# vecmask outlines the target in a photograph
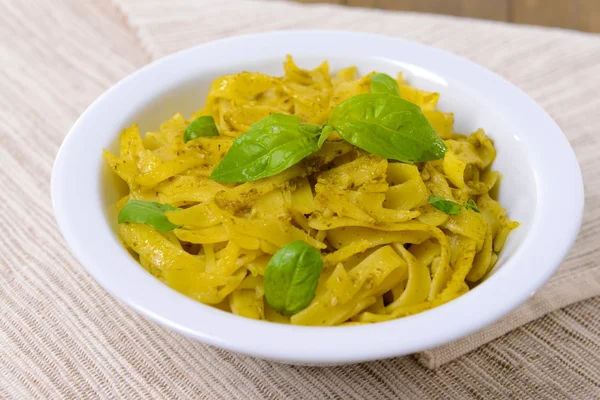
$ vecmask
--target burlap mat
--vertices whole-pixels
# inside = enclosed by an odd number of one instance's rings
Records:
[[[220,0],[79,1],[5,0],[0,3],[0,245],[0,398],[399,398],[597,398],[600,379],[600,297],[600,288],[599,248],[600,221],[600,37],[589,34],[418,14],[391,13],[326,6],[304,6],[287,3]],[[449,50],[494,70],[524,89],[556,119],[573,145],[582,166],[586,188],[586,211],[579,241],[557,274],[531,301],[501,321],[472,336],[413,357],[334,368],[311,368],[279,365],[211,348],[147,321],[116,301],[94,282],[70,254],[58,232],[51,211],[49,192],[51,166],[59,145],[75,119],[101,92],[135,69],[156,58],[179,49],[223,37],[245,33],[288,28],[335,28],[387,33]]]

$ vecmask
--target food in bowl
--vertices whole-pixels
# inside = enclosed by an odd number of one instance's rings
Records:
[[[496,153],[493,143],[481,129],[467,136],[453,131],[453,115],[437,110],[438,95],[413,88],[399,74],[396,79],[384,74],[371,73],[359,78],[353,66],[330,75],[327,61],[312,70],[302,70],[288,56],[282,78],[247,72],[224,76],[213,82],[204,107],[187,120],[179,113],[142,139],[136,125],[122,131],[119,156],[104,151],[109,166],[129,185],[129,193],[117,203],[120,239],[146,270],[176,290],[199,301],[242,316],[276,322],[309,325],[344,325],[385,321],[424,311],[455,299],[481,281],[493,267],[510,231],[517,227],[496,199],[501,175],[491,169]]]

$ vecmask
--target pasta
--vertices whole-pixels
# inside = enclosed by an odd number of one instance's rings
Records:
[[[164,218],[163,226],[133,218],[119,224],[119,236],[143,268],[172,288],[198,301],[241,316],[280,323],[332,326],[386,321],[424,311],[458,297],[483,280],[495,264],[511,230],[518,226],[496,199],[500,175],[491,169],[496,153],[492,140],[481,129],[467,136],[453,131],[453,114],[437,110],[438,95],[409,86],[401,74],[389,84],[399,97],[419,107],[422,115],[443,141],[445,153],[440,159],[411,163],[381,157],[353,144],[328,121],[333,110],[355,96],[371,92],[374,73],[359,77],[353,66],[331,75],[327,61],[311,71],[299,68],[288,55],[283,78],[248,72],[220,77],[212,83],[205,106],[187,119],[178,113],[156,130],[141,137],[136,124],[122,131],[118,156],[105,150],[106,163],[129,185],[129,193],[115,205],[120,212],[133,201],[161,204],[159,217]],[[308,150],[304,158],[272,176],[240,182],[211,179],[216,167],[236,145],[236,140],[273,114],[298,117],[307,139],[321,133],[325,142]],[[297,240],[319,251],[322,262],[306,307],[290,315],[272,308],[267,300],[270,262],[280,249]],[[214,124],[219,136],[197,136],[187,141],[192,121],[202,118]]]

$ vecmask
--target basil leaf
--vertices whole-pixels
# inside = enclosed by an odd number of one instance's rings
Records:
[[[192,121],[189,126],[185,130],[183,139],[185,143],[196,138],[206,136],[218,136],[219,134],[213,118],[212,116],[201,116]]]
[[[393,159],[409,163],[419,162],[442,159],[447,149],[445,145],[422,112],[420,107],[397,96],[384,93],[363,93],[350,98],[334,108],[330,116],[329,122],[338,133],[347,141],[360,148],[384,158]]]
[[[166,211],[174,211],[180,209],[167,204],[163,204],[155,202],[147,202],[139,200],[129,200],[121,210],[118,216],[118,223],[130,222],[141,223],[149,225],[161,232],[168,232],[180,226],[170,222],[165,214]]]
[[[324,126],[320,134],[320,136],[318,142],[318,148],[321,148],[323,144],[329,136],[333,131],[333,129],[330,124],[329,126],[328,124]]]
[[[464,207],[465,209],[472,210],[478,213],[480,213],[480,211],[477,205],[473,199],[471,199],[464,203]]]
[[[272,308],[284,315],[292,315],[307,307],[314,297],[323,265],[319,250],[302,241],[298,240],[289,243],[275,253],[272,257],[265,270],[264,279],[265,299]]]
[[[395,79],[390,76],[386,74],[380,73],[371,76],[371,93],[387,93],[393,95],[400,96],[400,93],[398,85]]]
[[[272,176],[294,165],[310,154],[318,150],[318,142],[322,127],[318,125],[303,124],[297,116],[278,114],[271,114],[253,125],[250,130],[235,139],[230,149],[210,175],[213,180],[223,182],[246,182]]]
[[[433,195],[429,197],[429,204],[441,211],[449,215],[458,215],[461,210],[461,205],[453,201],[444,199],[443,197]]]

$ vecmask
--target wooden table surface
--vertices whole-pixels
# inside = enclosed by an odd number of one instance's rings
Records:
[[[295,0],[305,3],[333,3],[351,6],[434,13],[527,24],[548,26],[579,30],[589,32],[600,32],[600,0]]]

